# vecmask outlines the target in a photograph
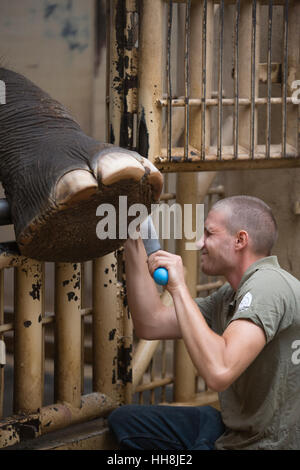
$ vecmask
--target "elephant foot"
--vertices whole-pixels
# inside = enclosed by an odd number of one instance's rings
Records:
[[[150,214],[151,205],[159,200],[163,183],[162,175],[151,162],[135,153],[116,148],[111,148],[97,154],[92,160],[92,165],[85,168],[73,169],[60,177],[55,186],[47,208],[41,211],[16,237],[19,248],[22,255],[45,261],[74,262],[81,262],[99,257],[120,248],[128,236],[119,238],[119,222],[121,216],[124,221],[124,205],[120,206],[120,197],[126,197],[126,204],[128,208],[132,205],[139,203],[144,205]],[[102,217],[97,216],[97,209],[104,204],[110,205],[101,208],[109,207],[113,209],[110,220],[111,226],[106,238],[100,239],[97,234],[97,225],[102,218],[108,215],[102,211]],[[139,215],[126,219],[128,223]]]

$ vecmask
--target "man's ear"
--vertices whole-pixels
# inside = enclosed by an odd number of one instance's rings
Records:
[[[240,250],[244,248],[248,245],[249,239],[249,237],[247,231],[243,230],[240,231],[236,233],[235,246],[236,250]]]

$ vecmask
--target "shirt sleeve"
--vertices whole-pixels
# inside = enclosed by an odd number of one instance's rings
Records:
[[[293,296],[290,295],[289,288],[285,285],[285,281],[281,279],[279,274],[275,272],[269,272],[267,276],[259,274],[244,285],[242,290],[237,299],[237,306],[233,316],[228,323],[227,326],[233,321],[240,319],[246,319],[254,323],[262,328],[265,334],[267,343],[269,343],[274,337],[278,333],[291,325],[292,321],[291,309],[291,300]]]

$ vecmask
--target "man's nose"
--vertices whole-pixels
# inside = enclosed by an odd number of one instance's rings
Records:
[[[204,246],[204,236],[202,236],[195,244],[197,249],[202,250]]]

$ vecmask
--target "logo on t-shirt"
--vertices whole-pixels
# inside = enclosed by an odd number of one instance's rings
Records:
[[[250,306],[252,302],[252,294],[249,292],[245,294],[245,295],[241,301],[238,308],[238,312],[243,311],[250,307]]]

